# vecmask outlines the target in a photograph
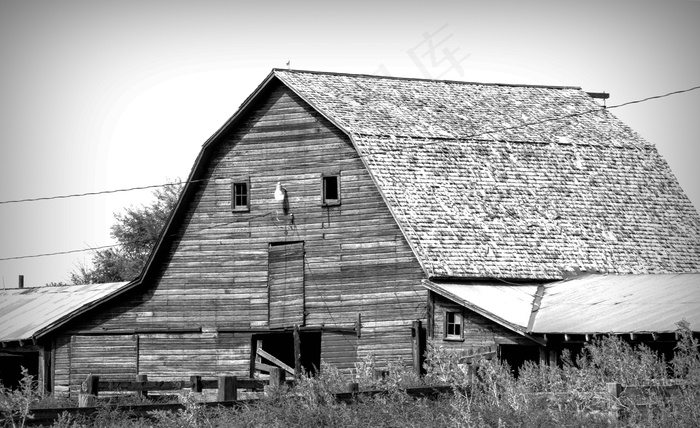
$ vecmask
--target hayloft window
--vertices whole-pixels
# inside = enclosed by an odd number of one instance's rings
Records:
[[[232,211],[249,211],[250,205],[250,182],[248,178],[241,179],[234,179],[232,183]]]
[[[445,321],[444,338],[447,340],[463,340],[463,315],[461,311],[450,311],[445,313]]]
[[[322,183],[322,204],[325,206],[340,205],[340,177],[339,173],[328,173],[322,175],[321,179]]]

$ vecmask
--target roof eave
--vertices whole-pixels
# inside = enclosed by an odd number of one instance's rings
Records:
[[[130,288],[136,287],[145,280],[164,243],[170,232],[176,219],[182,215],[182,211],[186,209],[185,200],[189,199],[189,195],[193,193],[200,184],[199,178],[202,174],[212,146],[236,124],[242,116],[246,114],[250,109],[259,95],[265,90],[276,77],[273,70],[244,101],[234,113],[215,133],[211,135],[203,145],[194,163],[187,180],[176,205],[169,217],[160,235],[156,244],[139,276],[134,280],[134,284]]]
[[[463,306],[468,309],[473,311],[498,324],[514,332],[543,346],[547,343],[541,338],[536,337],[530,334],[521,326],[516,325],[505,320],[490,312],[463,299],[444,289],[437,284],[429,280],[423,280],[421,284],[429,290],[434,292]]]
[[[200,185],[200,177],[213,145],[248,111],[256,99],[275,78],[274,72],[271,72],[256,89],[241,105],[234,113],[203,145],[193,165],[177,202],[160,234],[156,243],[139,275],[123,287],[63,317],[56,322],[40,330],[27,340],[37,340],[61,327],[75,318],[139,286],[145,281],[152,269],[153,265],[161,253],[161,249],[165,244],[178,218],[182,216],[187,204],[185,202]]]
[[[25,340],[36,341],[71,321],[77,317],[85,313],[104,302],[122,294],[132,288],[132,284],[136,282],[135,280],[125,284],[125,285],[112,292],[93,301],[86,303],[79,308],[67,314],[50,324],[38,330],[31,337]]]

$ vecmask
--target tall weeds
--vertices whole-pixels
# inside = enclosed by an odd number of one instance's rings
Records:
[[[22,376],[20,380],[18,388],[14,389],[7,388],[0,382],[0,421],[4,421],[4,425],[15,427],[24,427],[27,419],[31,417],[31,405],[38,402],[41,397],[34,379],[28,372],[27,368],[21,367]]]

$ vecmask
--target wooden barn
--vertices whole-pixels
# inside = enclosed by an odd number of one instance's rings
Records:
[[[74,393],[89,372],[110,379],[131,379],[143,373],[153,380],[231,374],[248,377],[273,365],[312,370],[323,361],[347,372],[369,354],[381,365],[398,358],[419,368],[426,337],[468,355],[487,350],[515,363],[524,359],[554,360],[562,347],[583,343],[595,334],[616,333],[637,340],[671,340],[675,323],[684,318],[698,331],[700,306],[700,217],[657,150],[580,88],[472,83],[274,69],[202,148],[175,210],[140,276],[61,323],[30,338],[50,355],[51,388],[58,394]],[[0,340],[14,347],[19,339],[8,335]]]

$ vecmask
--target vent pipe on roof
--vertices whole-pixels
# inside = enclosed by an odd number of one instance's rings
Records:
[[[23,287],[24,289],[24,275],[19,275],[18,282],[18,288],[22,289]]]
[[[609,93],[603,92],[587,92],[587,94],[591,97],[595,99],[602,99],[603,101],[603,106],[606,107],[606,102],[605,100],[609,99],[610,95]]]

